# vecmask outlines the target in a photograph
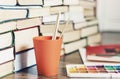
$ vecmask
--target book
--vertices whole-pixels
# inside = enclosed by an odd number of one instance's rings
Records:
[[[80,30],[72,30],[74,31],[66,32],[63,34],[63,43],[66,43],[75,41],[80,39],[81,37]]]
[[[44,35],[46,35],[46,33],[49,34],[47,33],[52,33],[52,35],[55,29],[55,23],[49,23],[51,24],[47,23],[43,23],[45,24],[41,24],[40,27],[40,32]],[[65,27],[64,33],[65,32],[69,32],[74,30],[73,27],[73,23],[71,22],[70,21],[67,27],[66,26],[65,28],[66,22],[64,22],[59,24],[58,32],[60,32],[61,33],[64,27]]]
[[[95,1],[91,1],[83,0],[64,0],[63,3],[65,5],[79,5],[85,8],[89,8],[97,6],[96,5]]]
[[[43,6],[55,6],[62,5],[62,0],[44,0],[44,2]]]
[[[79,5],[85,8],[91,8],[96,7],[96,3],[97,2],[93,1],[81,0],[80,1]]]
[[[93,34],[95,34],[99,32],[98,25],[95,25],[87,27],[81,29],[81,37],[85,37],[89,36]]]
[[[84,39],[80,39],[76,41],[69,43],[64,43],[65,54],[68,54],[73,52],[77,50],[81,47],[85,47],[87,44],[85,37]]]
[[[101,61],[112,62],[116,62],[120,63],[120,45],[118,44],[112,44],[108,45],[103,45],[91,46],[87,46],[86,49],[86,54],[87,56],[86,55],[87,60],[96,61]]]
[[[63,4],[66,5],[79,5],[80,1],[78,0],[63,0]]]
[[[9,21],[11,22],[0,23],[0,33],[7,32],[7,31],[16,30],[16,21]]]
[[[87,58],[86,53],[86,48],[79,48],[79,53],[81,58],[83,62],[83,64],[88,65],[92,65],[90,64],[95,65],[118,65],[120,63],[116,62],[118,63],[114,62],[107,62],[99,61],[101,62],[97,61],[91,61],[87,60],[86,56]]]
[[[74,25],[74,29],[81,29],[85,27],[93,26],[99,24],[97,19],[96,18],[91,20],[81,22],[73,23]]]
[[[14,47],[11,47],[7,48],[0,50],[0,65],[4,63],[9,61],[14,60],[15,56],[14,58]]]
[[[14,69],[13,61],[8,61],[10,62],[7,62],[3,64],[0,65],[0,73],[1,71],[0,75],[0,79],[1,78],[10,74],[13,73]]]
[[[0,10],[1,16],[0,14],[1,19],[0,17],[0,22],[4,22],[13,20],[22,19],[27,17],[27,9],[22,9],[18,8],[20,9],[10,8],[1,8]]]
[[[28,11],[29,11],[28,18],[37,17],[46,16],[50,15],[50,8],[48,7],[42,7],[36,8],[32,7],[34,8],[29,8]]]
[[[85,17],[90,16],[95,16],[95,12],[94,8],[84,8],[84,15]]]
[[[94,16],[87,16],[85,17],[84,15],[85,20],[88,21],[96,19],[96,17]]]
[[[54,23],[55,24],[56,23],[57,15],[58,14],[52,14],[54,15],[43,16],[42,22],[45,23]],[[65,20],[65,16],[66,15],[62,14],[59,16],[60,22],[64,22]]]
[[[28,18],[20,20],[17,20],[16,23],[16,28],[19,29],[27,28],[33,26],[40,26],[42,23],[42,18],[40,17],[36,17],[34,18]]]
[[[69,8],[70,7],[64,5],[62,6],[56,6],[50,7],[50,14],[58,14],[59,12],[63,13],[68,12]]]
[[[14,72],[15,72],[19,71],[23,69],[28,68],[32,66],[36,65],[35,54],[34,53],[34,49],[33,48],[31,49],[20,52],[16,54],[15,55],[16,59],[15,57],[14,64],[14,69],[15,67]]]
[[[5,6],[12,6],[17,4],[17,1],[15,0],[1,0],[0,3],[0,5]]]
[[[18,4],[21,5],[43,5],[43,0],[17,0]]]
[[[87,26],[87,22],[85,21],[83,22],[74,23],[74,26],[73,26],[75,30],[80,29],[81,29]]]
[[[76,6],[71,6],[73,5],[69,6],[69,12],[66,12],[65,15],[65,20],[67,20],[69,16],[69,19],[73,21],[75,23],[80,22],[84,22],[85,20],[84,16],[84,12],[82,11],[84,11],[83,7],[79,6],[80,5]],[[75,17],[75,15],[76,15],[76,16]]]
[[[87,44],[91,46],[101,44],[102,40],[102,35],[99,31],[99,33],[94,34],[87,37]]]
[[[23,29],[19,29],[14,31],[15,39],[15,53],[19,53],[18,52],[32,48],[33,48],[33,37],[38,36],[39,36],[40,32],[39,34],[39,26],[34,26],[32,27],[31,27]]]
[[[1,33],[0,36],[0,49],[3,49],[14,45],[14,36],[12,31],[8,31],[8,32]]]
[[[87,21],[85,22],[87,22],[87,26],[98,25],[99,23],[97,18]]]

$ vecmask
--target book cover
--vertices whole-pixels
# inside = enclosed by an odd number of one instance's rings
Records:
[[[114,44],[112,45],[105,45],[91,46],[87,46],[86,49],[87,60],[96,61],[100,61],[113,62],[120,62],[120,44]]]
[[[82,60],[83,64],[88,65],[116,65],[120,63],[117,62],[110,62],[98,61],[91,61],[87,59],[86,52],[86,48],[79,48],[79,53]]]

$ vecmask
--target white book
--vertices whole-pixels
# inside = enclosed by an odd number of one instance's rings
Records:
[[[0,49],[6,48],[12,46],[14,43],[14,36],[12,32],[7,32],[0,34]]]
[[[64,13],[69,11],[69,7],[67,6],[53,6],[55,7],[50,7],[50,14],[58,14],[59,12]]]
[[[96,33],[98,34],[94,34],[87,37],[87,41],[88,45],[96,45],[102,42],[102,34],[100,33]]]
[[[5,6],[12,5],[16,5],[17,3],[17,1],[15,0],[0,0],[0,5],[7,5]]]
[[[66,12],[65,15],[65,19],[67,20],[69,16],[70,20],[73,20],[74,23],[80,22],[84,22],[85,20],[84,16],[84,12],[82,11],[84,11],[83,7],[79,6],[69,6],[69,12]]]
[[[48,23],[53,22],[55,23],[57,18],[57,14],[52,15],[44,16],[43,17],[43,23],[47,23],[48,21]],[[61,14],[59,17],[60,22],[61,21],[65,21],[65,18],[64,14]]]
[[[64,46],[65,50],[65,54],[67,54],[77,50],[81,47],[85,47],[87,44],[86,39],[82,39],[69,43],[65,43]]]
[[[27,10],[25,9],[14,9],[16,8],[12,9],[7,9],[4,8],[0,9],[0,22],[9,21],[10,20],[14,20],[26,18],[27,14]]]
[[[81,37],[86,37],[91,35],[94,34],[98,33],[98,26],[96,25],[92,26],[86,27],[82,29],[81,30]]]
[[[13,73],[14,69],[14,67],[13,63],[14,65],[13,61],[10,61],[6,63],[0,65],[0,70],[1,74],[0,72],[0,78],[1,78],[9,74]]]
[[[87,22],[85,21],[83,22],[74,23],[74,29],[79,29],[83,28],[87,26]]]
[[[63,4],[66,5],[79,5],[80,1],[81,0],[63,0]]]
[[[17,0],[19,5],[43,5],[43,1],[42,3],[43,0]]]
[[[50,15],[50,8],[48,7],[41,7],[39,8],[30,8],[28,9],[29,11],[28,17],[30,18],[33,17],[37,17]]]
[[[120,63],[118,63],[106,62],[102,62],[94,61],[90,61],[86,59],[86,49],[84,48],[79,48],[79,52],[83,62],[85,65],[116,65]]]
[[[5,49],[0,50],[0,64],[2,64],[9,61],[14,60],[14,47],[10,47]]]
[[[36,64],[35,56],[34,49],[29,49],[31,50],[24,51],[17,54],[15,54],[16,58],[14,61],[14,67],[15,69],[14,70],[15,72],[21,70],[25,68],[27,68]]]
[[[32,27],[23,29],[21,29],[14,31],[15,39],[15,53],[19,53],[18,52],[32,48],[33,48],[33,37],[38,36],[39,36],[39,31],[38,26],[36,26]]]
[[[80,30],[72,30],[74,31],[66,32],[63,34],[63,41],[64,43],[69,42],[75,41],[80,39],[81,37]]]
[[[87,21],[87,26],[96,25],[98,24],[98,20],[96,19],[92,19],[94,20]]]
[[[16,28],[16,21],[9,21],[11,22],[0,23],[0,33],[6,32],[11,30],[15,30]]]
[[[34,18],[25,19],[21,20],[17,20],[16,26],[18,30],[19,29],[28,28],[28,27],[37,26],[38,25],[39,27],[42,23],[42,18],[38,17],[36,17]]]
[[[62,5],[62,0],[44,0],[44,5],[42,6],[53,6]]]

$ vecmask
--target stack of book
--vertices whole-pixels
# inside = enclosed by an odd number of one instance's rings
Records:
[[[69,32],[65,32],[63,35],[63,39],[65,50],[65,54],[67,54],[73,52],[77,50],[81,47],[84,47],[89,45],[92,46],[90,45],[95,45],[101,43],[101,34],[99,30],[99,24],[98,20],[96,16],[96,10],[95,10],[97,6],[96,3],[96,1],[94,0],[72,0],[74,1],[68,0],[64,0],[63,3],[64,5],[68,5],[69,7],[69,12],[67,14],[69,13],[70,20],[72,20],[73,24],[73,30]],[[64,41],[64,39],[66,40],[68,41]]]
[[[33,37],[42,35],[46,36],[47,35],[53,35],[54,31],[55,31],[56,21],[58,14],[60,14],[59,19],[59,25],[58,36],[59,36],[64,28],[65,27],[64,33],[63,36],[63,44],[61,53],[63,54],[67,54],[77,50],[81,47],[83,47],[97,43],[101,41],[100,35],[98,27],[98,22],[96,17],[95,16],[94,9],[96,5],[95,1],[79,0],[27,0],[3,0],[5,1],[0,1],[0,35],[1,41],[0,48],[1,54],[0,56],[2,56],[0,60],[1,60],[0,65],[0,71],[6,73],[4,74],[0,73],[0,77],[4,76],[4,75],[9,74],[1,67],[6,66],[6,69],[10,67],[11,67],[11,70],[9,73],[14,71],[18,71],[27,67],[29,67],[36,64],[34,53],[33,41]],[[14,56],[10,58],[8,56],[9,53],[5,53],[4,57],[2,53],[3,52],[7,51],[7,50],[11,52]],[[7,55],[8,59],[4,60],[1,59],[5,59]],[[68,26],[66,26],[67,21],[68,22]],[[16,69],[12,69],[13,67]],[[14,66],[13,65],[14,62]]]
[[[0,35],[1,40],[0,49],[0,78],[4,76],[13,72],[19,71],[20,70],[31,66],[36,64],[34,53],[33,44],[33,37],[41,35],[40,34],[40,26],[42,22],[42,16],[38,16],[30,15],[31,10],[36,9],[40,9],[43,7],[39,6],[30,6],[33,5],[37,5],[38,3],[39,2],[39,4],[41,0],[39,1],[38,0],[34,1],[35,0],[28,1],[14,0],[8,1],[10,0],[6,0],[4,1],[0,1]],[[31,13],[34,14],[34,13],[35,12]],[[27,6],[22,6],[25,5]]]

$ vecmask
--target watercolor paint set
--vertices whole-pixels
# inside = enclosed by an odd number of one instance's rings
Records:
[[[67,76],[70,77],[120,77],[120,65],[91,65],[77,64],[70,64],[66,65]]]

